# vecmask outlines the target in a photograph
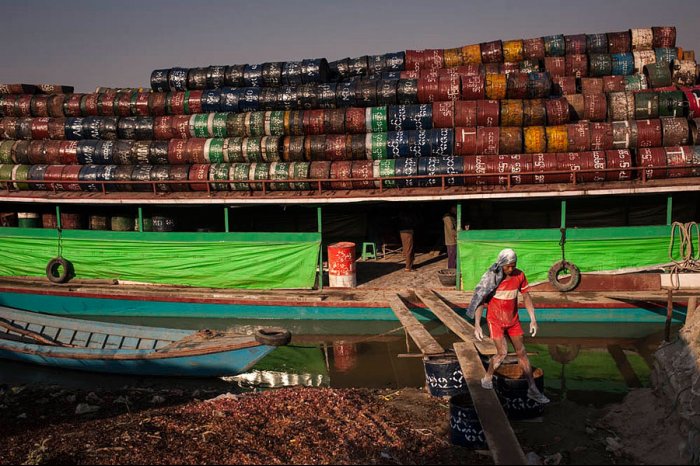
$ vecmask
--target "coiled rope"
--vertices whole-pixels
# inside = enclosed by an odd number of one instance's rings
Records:
[[[670,269],[671,277],[671,283],[674,289],[680,288],[680,279],[679,274],[685,272],[700,272],[700,228],[696,222],[690,222],[686,223],[674,222],[671,227],[671,235],[668,252],[669,258],[673,264]],[[677,249],[677,254],[674,258],[674,249],[676,246],[676,232],[678,232],[679,238]]]

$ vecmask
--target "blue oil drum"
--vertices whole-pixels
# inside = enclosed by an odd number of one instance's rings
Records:
[[[263,64],[262,77],[263,87],[279,87],[282,83],[282,71],[284,64],[283,62],[268,62]]]
[[[608,54],[608,41],[606,33],[597,33],[595,34],[586,34],[587,52],[590,56],[590,54]]]
[[[397,103],[401,105],[402,104],[408,105],[409,104],[418,104],[418,80],[414,79],[400,79],[397,86]]]
[[[150,173],[152,169],[152,165],[135,165],[132,172],[131,177],[131,181],[140,182],[147,182],[151,181]],[[148,183],[143,183],[139,184],[132,184],[132,190],[142,192],[148,192],[152,191],[152,186]]]
[[[409,150],[409,157],[429,157],[432,153],[432,130],[415,130],[413,131],[407,131]]]
[[[221,111],[221,100],[222,94],[221,90],[217,89],[203,91],[204,92],[201,99],[202,109],[202,113],[213,113]]]
[[[183,91],[187,90],[187,83],[188,69],[182,68],[171,68],[168,74],[168,86],[170,91]]]
[[[440,174],[440,157],[421,157],[418,161],[418,174],[421,176],[432,176]],[[421,187],[432,187],[441,186],[441,178],[426,178],[418,180]]]
[[[433,121],[432,104],[414,104],[412,105],[392,105],[388,107],[387,116],[388,129],[395,131],[405,131],[425,129],[432,129]]]
[[[278,90],[277,99],[277,105],[276,110],[296,110],[300,108],[299,97],[297,87],[293,86],[283,86]]]
[[[295,86],[303,84],[303,66],[301,61],[290,61],[284,63],[282,70],[281,76],[281,80],[284,85],[291,86]]]
[[[306,59],[302,61],[302,83],[327,83],[330,72],[329,64],[325,58],[318,58],[316,59]]]
[[[395,174],[397,177],[404,176],[412,177],[418,175],[418,159],[413,157],[403,157],[395,160]],[[406,188],[419,186],[418,180],[414,178],[408,178],[406,179],[401,179],[397,180],[397,186]]]
[[[487,445],[485,435],[472,400],[468,392],[450,397],[450,438],[451,444],[471,449],[488,449]]]
[[[405,52],[401,51],[401,52],[388,53],[384,54],[385,67],[383,71],[395,72],[399,72],[404,71],[405,67]]]
[[[99,165],[90,164],[82,166],[79,173],[79,181],[88,181],[94,183],[81,183],[81,190],[94,192],[103,190],[101,184],[98,184],[97,181],[103,181],[101,166]]]
[[[360,57],[350,58],[348,61],[348,70],[349,76],[363,76],[368,74],[368,56],[362,56]]]
[[[392,79],[388,80],[382,79],[377,82],[377,104],[381,106],[390,105],[397,105],[397,93],[398,79]]]
[[[514,364],[502,364],[496,371],[494,375],[494,388],[499,399],[507,415],[510,419],[527,419],[542,416],[544,409],[544,405],[528,398],[527,393],[529,385],[518,363]],[[533,367],[533,376],[537,387],[540,391],[544,391],[544,378],[542,369]]]
[[[337,83],[321,83],[316,86],[317,108],[322,109],[329,109],[336,108],[336,101]]]
[[[220,102],[219,104],[221,112],[239,112],[239,102],[241,94],[237,89],[230,87],[226,87],[221,89],[220,94]]]
[[[297,92],[297,99],[299,104],[299,108],[306,110],[313,109],[317,109],[319,104],[318,100],[318,89],[317,85],[313,84],[304,84],[296,88]]]
[[[231,87],[244,87],[243,73],[246,65],[232,65],[230,66],[226,66],[225,70],[225,74],[224,85]]]
[[[84,139],[84,118],[78,117],[72,117],[70,118],[66,118],[64,125],[64,132],[66,140],[79,140]]]
[[[633,74],[634,70],[634,57],[632,53],[617,53],[611,55],[612,64],[611,69],[611,75],[629,75]]]
[[[446,156],[444,157],[440,157],[440,166],[439,173],[445,175],[449,175],[464,174],[464,157],[456,156]],[[464,182],[465,178],[456,176],[454,177],[449,177],[445,178],[445,186],[461,186],[465,184]]]
[[[389,131],[387,134],[387,154],[389,158],[397,159],[409,157],[411,156],[409,148],[409,136],[407,131]]]
[[[336,108],[344,108],[353,107],[357,106],[356,101],[356,91],[358,83],[355,81],[344,81],[337,84],[336,89]]]
[[[543,36],[542,38],[544,42],[545,50],[545,56],[552,57],[565,56],[566,52],[565,43],[565,39],[564,35],[552,35],[548,36]]]
[[[260,100],[261,89],[254,87],[246,87],[240,89],[239,99],[238,106],[240,112],[247,112],[258,111],[260,108],[259,100]]]
[[[169,85],[168,79],[169,69],[160,69],[152,71],[150,79],[151,89],[156,92],[166,92],[170,90]]]
[[[432,396],[453,396],[467,392],[467,385],[458,360],[456,355],[449,355],[434,358],[426,357],[423,360],[426,377],[426,381],[429,391]],[[396,176],[406,175],[405,171],[401,174],[397,171]],[[401,162],[397,160],[397,165]]]
[[[226,66],[218,65],[212,65],[207,68],[206,77],[206,89],[218,89],[224,86],[225,82],[225,78]]]
[[[450,156],[454,154],[454,128],[439,128],[430,130],[430,134],[431,154],[438,156]]]
[[[377,81],[369,80],[361,80],[356,84],[355,93],[355,106],[362,107],[372,107],[377,106]]]
[[[92,164],[96,164],[96,152],[97,148],[98,140],[82,140],[77,143],[77,159],[79,164],[83,165]]]
[[[34,190],[47,190],[47,185],[43,183],[46,171],[50,165],[42,164],[37,165],[32,165],[29,170],[27,179],[29,182],[29,189]]]
[[[245,66],[243,75],[244,87],[261,87],[263,83],[263,78],[262,74],[263,70],[263,66],[260,64],[255,64],[251,65],[249,64]]]
[[[105,165],[110,165],[114,164],[114,151],[115,141],[98,141],[95,150],[93,161],[94,164]]]
[[[337,60],[329,63],[329,68],[330,72],[329,79],[331,81],[337,82],[346,79],[349,75],[349,58],[345,58],[343,59]]]
[[[678,48],[655,48],[656,63],[670,65],[672,61],[678,59]]]

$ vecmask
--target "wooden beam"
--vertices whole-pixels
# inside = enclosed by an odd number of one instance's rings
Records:
[[[608,345],[608,351],[613,358],[628,387],[633,388],[638,388],[642,386],[640,381],[621,347],[617,345]]]
[[[478,354],[473,343],[464,343],[455,343],[454,347],[476,411],[483,429],[487,443],[495,464],[526,464],[526,459],[518,440],[494,391],[481,388],[480,379],[486,374]]]
[[[427,330],[417,319],[397,294],[389,298],[389,304],[392,310],[408,333],[416,344],[421,352],[426,355],[435,355],[445,353],[445,349],[439,344]]]
[[[452,331],[463,340],[474,344],[482,355],[492,355],[496,354],[496,350],[495,345],[489,337],[480,342],[477,341],[474,336],[474,326],[469,323],[452,310],[433,290],[415,290],[416,295],[426,304],[430,311]]]

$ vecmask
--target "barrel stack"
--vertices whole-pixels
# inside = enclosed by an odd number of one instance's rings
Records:
[[[150,78],[151,89],[99,89],[84,95],[64,86],[0,85],[0,188],[19,190],[111,191],[275,191],[325,189],[335,190],[453,186],[605,182],[697,176],[700,172],[700,89],[695,55],[676,46],[676,27],[655,27],[600,34],[554,35],[529,39],[499,40],[448,49],[413,50],[329,61],[323,59],[154,70]]]

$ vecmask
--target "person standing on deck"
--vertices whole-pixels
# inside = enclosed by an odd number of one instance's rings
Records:
[[[445,245],[447,250],[448,260],[447,269],[456,269],[457,243],[457,225],[456,216],[457,210],[455,206],[452,206],[449,212],[443,215],[444,237]]]
[[[414,229],[417,225],[418,222],[416,213],[412,210],[405,208],[399,212],[398,220],[399,224],[399,229],[403,252],[405,260],[405,271],[411,272],[415,270],[413,265],[415,256],[414,251]]]
[[[490,335],[496,344],[497,354],[491,358],[486,376],[480,380],[483,388],[488,389],[493,389],[492,377],[507,355],[508,344],[506,338],[506,334],[510,339],[517,354],[519,363],[528,381],[529,386],[527,394],[528,398],[543,404],[550,401],[536,386],[523,340],[524,333],[518,315],[518,303],[517,298],[518,292],[522,293],[524,302],[530,318],[530,333],[533,338],[536,334],[538,329],[535,314],[535,309],[528,291],[528,283],[524,273],[516,267],[517,257],[515,252],[511,249],[504,249],[499,253],[498,260],[484,275],[476,290],[470,306],[471,310],[475,305],[475,336],[478,341],[483,341],[483,332],[481,328],[481,320],[484,304],[488,307],[487,319]]]

